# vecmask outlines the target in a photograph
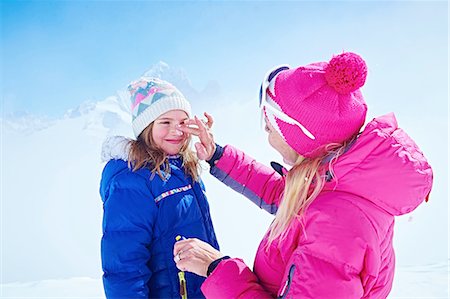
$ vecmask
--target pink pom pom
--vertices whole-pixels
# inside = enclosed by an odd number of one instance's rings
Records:
[[[364,85],[367,74],[367,67],[364,60],[358,55],[350,52],[347,52],[333,57],[328,64],[325,70],[325,78],[329,86],[333,87],[339,94],[347,94],[356,90]]]

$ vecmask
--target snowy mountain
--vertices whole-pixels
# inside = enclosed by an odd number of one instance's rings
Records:
[[[129,95],[125,85],[115,92],[115,95],[110,96],[103,100],[96,102],[90,101],[86,101],[82,103],[77,107],[70,109],[59,119],[52,119],[45,116],[38,116],[28,112],[18,112],[2,116],[0,120],[5,129],[22,133],[27,134],[46,129],[54,125],[62,119],[69,119],[84,118],[86,121],[84,129],[100,129],[102,126],[108,130],[112,129],[114,130],[108,133],[114,134],[117,130],[121,131],[124,128],[118,128],[118,124],[122,122],[128,127],[128,123],[131,119],[129,108]],[[193,87],[185,71],[181,68],[176,68],[170,67],[167,63],[160,61],[142,74],[142,76],[148,76],[160,78],[174,84],[186,97],[192,104],[194,113],[201,114],[205,105],[208,107],[213,107],[219,103],[222,96],[220,91],[222,87],[215,81],[209,81],[204,89],[199,91]],[[128,135],[133,132],[125,130]]]
[[[44,116],[37,116],[28,112],[21,112],[17,113],[13,113],[4,115],[1,123],[3,127],[7,130],[15,131],[20,132],[26,135],[41,130],[46,129],[54,123],[54,120]]]
[[[172,83],[174,85],[185,95],[187,99],[193,103],[197,103],[198,105],[202,105],[206,103],[211,99],[219,100],[221,96],[221,89],[219,84],[215,81],[209,81],[206,86],[203,90],[199,91],[193,88],[191,82],[186,73],[183,69],[179,68],[172,68],[166,63],[161,61],[143,74],[144,76],[155,77],[165,80]]]
[[[106,136],[115,135],[132,136],[125,90],[121,88],[116,94],[98,102],[86,102],[68,111],[59,119],[48,119],[27,114],[11,115],[0,120],[2,130],[1,205],[2,279],[3,296],[12,297],[83,297],[102,296],[101,283],[100,245],[102,214],[102,204],[98,191],[103,165],[100,161],[101,145]],[[440,235],[430,236],[430,231],[439,231],[439,224],[430,220],[437,208],[420,206],[418,211],[399,219],[396,234],[396,243],[399,266],[392,298],[409,298],[413,295],[432,298],[441,298],[448,295],[446,287],[446,259],[432,253],[427,256],[421,249],[428,244],[417,245],[417,240],[431,239],[430,244],[444,244],[447,237]],[[205,169],[203,176],[210,202],[212,215],[222,251],[231,256],[242,257],[250,267],[259,242],[273,217],[257,208],[253,204],[212,178]],[[221,144],[231,143],[251,154],[261,162],[268,163],[272,160],[280,160],[279,155],[266,144],[266,137],[259,125],[260,121],[254,101],[235,101],[222,106],[209,104],[193,101],[194,111],[209,111],[215,118],[214,130],[217,142]],[[220,103],[219,87],[212,83],[200,93],[190,85],[187,75],[179,70],[173,70],[166,64],[160,63],[147,72],[173,82],[182,92],[198,99],[206,97]]]

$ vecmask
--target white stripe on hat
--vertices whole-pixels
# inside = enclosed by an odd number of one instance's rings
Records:
[[[175,94],[171,96],[164,97],[149,106],[142,112],[132,121],[132,125],[135,136],[138,137],[141,132],[149,125],[161,115],[171,110],[182,110],[186,112],[189,118],[191,117],[191,108],[190,103],[183,97]]]

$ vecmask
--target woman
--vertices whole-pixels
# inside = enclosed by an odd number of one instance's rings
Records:
[[[268,211],[276,215],[260,245],[254,262],[254,271],[250,270],[241,259],[229,258],[196,238],[175,243],[173,254],[178,268],[207,277],[201,288],[206,298],[348,298],[386,298],[392,287],[395,263],[393,240],[394,217],[414,210],[429,194],[432,183],[432,170],[421,152],[411,138],[398,127],[394,115],[390,114],[374,119],[359,133],[365,121],[367,107],[359,88],[365,84],[367,69],[364,59],[353,53],[343,53],[334,57],[328,62],[315,63],[293,69],[283,65],[268,73],[263,82],[260,95],[260,109],[264,115],[269,144],[281,154],[285,162],[292,166],[290,170],[273,171],[231,146],[221,147],[216,145],[208,129],[213,124],[210,115],[206,124],[196,119],[189,123],[195,126],[183,126],[182,130],[199,136],[201,143],[196,145],[199,158],[208,160],[212,174]]]

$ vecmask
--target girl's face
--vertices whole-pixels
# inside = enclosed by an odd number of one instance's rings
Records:
[[[285,163],[289,165],[294,165],[300,155],[292,149],[284,140],[282,137],[270,123],[266,118],[265,120],[265,130],[268,134],[268,140],[271,146],[281,154]]]
[[[178,154],[185,143],[188,136],[187,134],[177,129],[177,125],[181,125],[188,119],[188,115],[184,111],[180,110],[172,110],[163,114],[156,119],[153,126],[152,133],[152,137],[157,147],[164,151],[167,155],[174,155]]]

